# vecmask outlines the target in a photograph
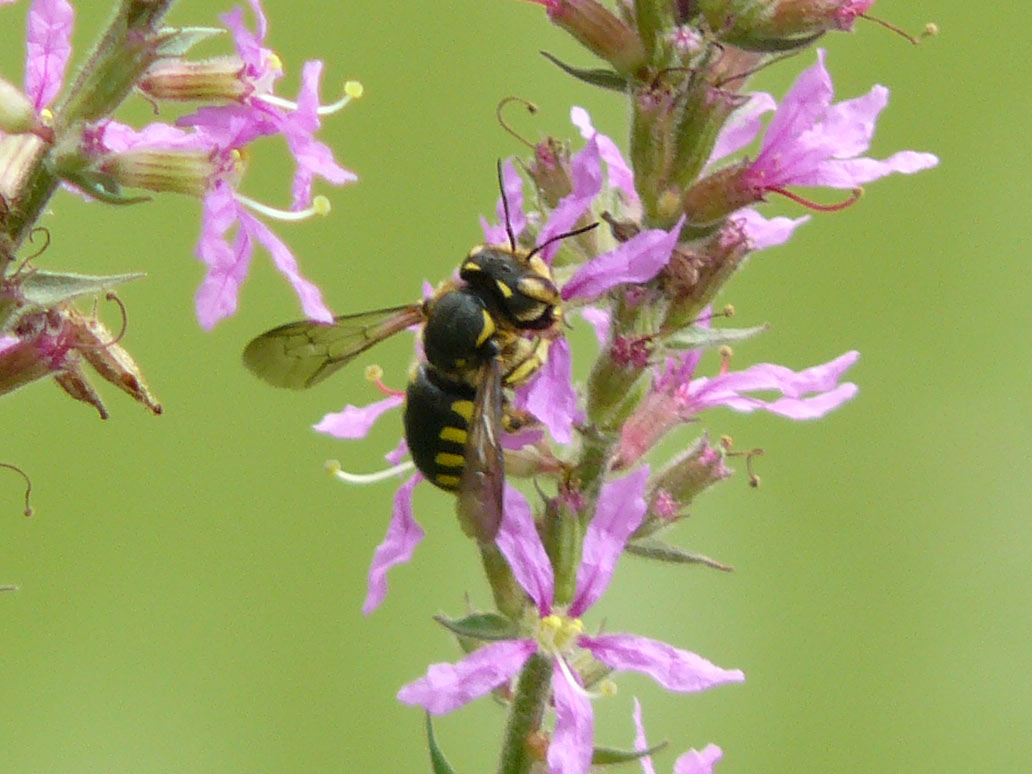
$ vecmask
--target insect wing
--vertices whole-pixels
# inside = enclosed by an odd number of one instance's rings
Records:
[[[257,376],[273,386],[294,389],[308,388],[321,381],[379,342],[409,327],[424,322],[423,304],[411,304],[405,306],[337,317],[331,325],[307,320],[286,324],[270,330],[253,339],[244,350],[243,359],[245,366]]]
[[[504,456],[502,446],[502,400],[501,363],[492,357],[478,372],[476,397],[465,447],[465,463],[459,486],[457,507],[460,521],[466,531],[484,543],[494,539],[501,524],[504,488]]]

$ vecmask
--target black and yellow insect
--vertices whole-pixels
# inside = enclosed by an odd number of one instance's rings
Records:
[[[510,245],[480,245],[473,248],[460,266],[458,281],[446,281],[434,294],[420,303],[336,318],[332,325],[305,320],[277,327],[253,339],[244,350],[243,361],[251,371],[274,386],[301,389],[320,382],[377,343],[413,325],[422,325],[423,360],[415,367],[407,387],[404,417],[405,437],[415,466],[437,487],[458,493],[461,511],[478,514],[477,521],[488,526],[478,536],[491,538],[501,519],[504,467],[501,439],[503,428],[519,424],[516,415],[505,408],[504,390],[527,381],[545,361],[551,339],[557,334],[561,318],[560,297],[548,267],[538,254],[548,243],[580,231],[556,237],[530,251],[519,249],[509,228]]]

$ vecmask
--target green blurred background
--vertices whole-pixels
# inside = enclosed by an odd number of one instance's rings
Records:
[[[922,4],[884,1],[873,10],[910,31],[936,20],[943,34],[916,49],[871,23],[825,40],[839,97],[854,97],[880,81],[893,92],[876,134],[874,156],[909,147],[940,154],[938,170],[874,183],[861,203],[840,214],[816,217],[785,246],[759,254],[725,292],[743,324],[773,323],[770,334],[737,348],[737,365],[766,360],[803,368],[857,347],[859,399],[818,424],[712,411],[702,425],[764,450],[759,491],[738,476],[704,498],[677,540],[736,566],[734,574],[654,567],[626,558],[600,610],[611,629],[649,633],[746,672],[747,683],[692,696],[668,695],[645,679],[622,678],[617,698],[595,702],[600,742],[629,745],[631,696],[642,698],[650,739],[673,742],[658,771],[669,771],[675,752],[714,740],[726,750],[720,772],[1025,772],[1032,757],[1032,563],[1029,304],[1028,9],[1011,3],[1005,16],[964,0]],[[359,367],[305,394],[268,390],[239,366],[240,348],[257,331],[299,316],[297,302],[263,254],[257,257],[237,315],[206,334],[195,323],[197,201],[167,197],[127,212],[58,195],[44,221],[54,239],[39,265],[100,273],[146,270],[150,277],[121,291],[131,313],[127,340],[167,410],[159,419],[102,385],[112,418],[105,422],[49,384],[36,384],[2,402],[3,458],[33,476],[35,517],[21,518],[17,477],[0,471],[0,581],[21,587],[0,597],[0,769],[4,772],[346,772],[427,770],[420,711],[395,702],[396,689],[454,651],[430,614],[461,611],[463,594],[488,602],[473,554],[456,529],[448,496],[417,489],[416,510],[429,535],[412,563],[393,572],[387,603],[370,618],[360,615],[368,561],[388,522],[393,485],[351,489],[325,478],[322,462],[336,456],[348,470],[374,470],[399,433],[391,417],[364,443],[336,442],[309,429],[324,413],[375,398]],[[511,116],[525,134],[570,136],[569,106],[582,104],[618,142],[625,134],[622,101],[563,77],[536,52],[543,48],[582,65],[591,61],[546,21],[542,8],[510,0],[394,3],[266,0],[271,44],[283,57],[292,94],[303,58],[325,59],[327,97],[347,78],[360,78],[367,96],[325,125],[324,137],[362,181],[328,193],[336,209],[326,220],[279,228],[336,310],[355,311],[406,302],[422,280],[444,277],[481,234],[476,218],[495,202],[494,159],[523,150],[494,122],[495,103],[513,93],[538,102],[539,117]],[[460,773],[493,771],[502,714],[486,699],[438,722],[439,739]],[[243,191],[285,206],[286,153],[272,142],[257,151]],[[24,3],[5,9],[0,72],[21,80]],[[778,96],[814,56],[810,53],[765,71],[753,84]],[[77,51],[93,39],[109,4],[78,3]],[[230,5],[180,2],[170,21],[204,25]],[[400,384],[409,344],[388,343],[375,357]],[[147,121],[149,107],[137,100],[124,115]]]

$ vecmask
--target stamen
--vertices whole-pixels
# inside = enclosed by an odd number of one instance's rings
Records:
[[[731,451],[733,443],[731,437],[726,435],[721,437],[720,444],[728,457],[744,457],[746,464],[746,469],[749,481],[749,485],[753,488],[759,488],[762,481],[760,477],[754,472],[752,462],[753,458],[764,455],[764,449],[760,448],[756,448],[743,452],[735,452]]]
[[[721,359],[721,364],[719,374],[721,376],[725,375],[729,369],[731,359],[733,356],[733,351],[730,346],[724,345],[718,349]]]
[[[115,345],[123,338],[127,330],[127,311],[125,305],[112,290],[105,295],[105,300],[113,301],[117,304],[120,310],[122,318],[122,327],[118,334],[111,340],[102,344],[89,345],[89,349],[103,350]],[[96,310],[94,307],[94,315]]]
[[[415,468],[414,463],[410,460],[378,472],[369,474],[356,474],[343,471],[338,460],[330,460],[325,463],[324,468],[330,475],[348,483],[360,485],[372,484],[404,473]]]
[[[913,45],[917,45],[925,38],[937,35],[939,31],[937,24],[931,22],[927,23],[922,33],[918,36],[913,36],[896,26],[882,19],[865,14],[859,14],[859,18],[875,23],[893,32],[907,40]]]
[[[733,317],[735,313],[735,309],[732,304],[728,304],[720,311],[716,312],[712,312],[706,315],[702,315],[696,318],[694,322],[696,324],[703,322],[709,321],[715,318],[722,317],[729,318]]]
[[[272,219],[291,222],[304,220],[314,216],[325,216],[331,211],[331,204],[325,196],[319,195],[313,198],[311,206],[305,209],[295,211],[278,209],[256,201],[238,192],[233,192],[236,200],[253,210]]]
[[[11,470],[19,474],[26,481],[26,487],[24,497],[25,507],[23,512],[26,517],[32,516],[34,512],[30,502],[31,490],[32,486],[30,477],[19,467],[10,463],[0,462],[0,467]],[[16,587],[10,587],[12,590]]]
[[[528,112],[533,115],[537,112],[538,108],[534,103],[520,97],[510,96],[501,100],[496,107],[496,118],[502,129],[532,150],[535,150],[535,144],[526,139],[515,131],[504,119],[502,115],[502,111],[505,106],[512,102],[517,102],[525,106]]]
[[[555,660],[571,688],[579,695],[590,700],[591,699],[601,698],[604,694],[597,692],[591,692],[582,687],[579,682],[572,673],[569,666],[566,664],[565,659],[560,656],[556,655]]]
[[[320,116],[329,115],[341,111],[352,101],[361,97],[365,89],[359,81],[349,80],[344,83],[344,95],[336,102],[319,106],[315,112]],[[263,102],[292,112],[298,110],[297,102],[272,94],[262,94],[252,97]]]
[[[774,57],[751,69],[732,75],[720,80],[713,84],[715,88],[722,88],[728,84],[737,80],[745,79],[763,70],[772,65],[795,56],[800,52],[796,51]]]
[[[365,370],[365,378],[369,381],[373,382],[382,393],[388,396],[395,397],[405,397],[405,391],[393,389],[386,386],[382,381],[383,373],[383,369],[377,364],[369,365]]]
[[[833,205],[822,205],[807,199],[782,187],[774,187],[766,190],[780,194],[812,210],[822,212],[833,212],[842,210],[856,203],[864,194],[864,189],[861,187],[857,187],[852,190],[851,195],[847,200]]]

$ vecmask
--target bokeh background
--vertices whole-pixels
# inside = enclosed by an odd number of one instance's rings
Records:
[[[660,567],[625,558],[601,610],[611,629],[646,632],[747,672],[747,683],[692,696],[669,696],[644,679],[622,678],[618,697],[596,702],[599,742],[629,745],[631,696],[642,698],[651,739],[672,741],[658,769],[667,772],[677,751],[715,741],[726,750],[720,772],[1024,772],[1032,754],[1032,563],[1029,302],[1028,8],[992,12],[967,1],[885,2],[875,12],[914,32],[933,19],[943,34],[916,48],[871,23],[825,40],[839,96],[854,97],[880,81],[893,91],[875,140],[874,156],[909,147],[941,155],[938,170],[874,183],[861,203],[840,214],[816,217],[785,246],[759,254],[725,291],[744,324],[773,323],[768,335],[736,348],[737,365],[772,360],[798,369],[859,348],[858,399],[818,424],[712,411],[702,425],[764,450],[757,491],[740,475],[703,498],[677,541],[735,565],[735,573]],[[395,702],[397,687],[455,653],[430,614],[488,600],[475,558],[455,527],[448,496],[417,489],[416,510],[429,535],[411,564],[393,571],[387,604],[370,618],[360,615],[368,561],[388,522],[393,484],[353,489],[327,479],[321,463],[335,456],[350,470],[374,470],[398,436],[399,421],[387,418],[365,443],[335,442],[309,429],[324,413],[375,398],[358,367],[305,394],[269,390],[242,369],[238,354],[251,335],[299,315],[296,300],[263,255],[257,258],[237,315],[207,334],[195,323],[197,201],[167,197],[127,212],[58,195],[44,221],[54,240],[38,265],[99,273],[145,270],[150,276],[121,290],[130,312],[127,340],[167,410],[157,419],[102,384],[110,421],[41,382],[0,402],[4,459],[33,476],[35,517],[20,516],[21,482],[0,470],[0,581],[21,587],[0,597],[0,772],[343,772],[428,770],[420,711]],[[421,280],[445,277],[480,233],[476,218],[495,202],[494,159],[523,151],[494,121],[495,104],[509,94],[534,99],[538,117],[509,114],[523,134],[569,136],[568,107],[580,103],[618,141],[625,136],[623,103],[563,76],[537,53],[542,48],[582,65],[590,62],[534,5],[506,0],[396,3],[266,0],[270,39],[289,69],[283,93],[292,93],[303,58],[325,59],[327,96],[347,77],[363,81],[367,96],[327,123],[323,136],[362,181],[327,193],[336,208],[330,218],[280,229],[336,310],[355,311],[409,301]],[[493,771],[503,714],[488,699],[437,722],[440,741],[459,772]],[[287,154],[274,142],[257,150],[244,192],[285,206]],[[3,10],[2,74],[21,81],[24,2]],[[814,56],[810,52],[765,71],[753,84],[779,96]],[[102,23],[108,3],[80,3],[75,42],[80,53]],[[208,25],[231,4],[183,1],[170,21]],[[409,344],[387,343],[374,357],[400,385]],[[138,99],[123,115],[143,123],[151,108]]]

